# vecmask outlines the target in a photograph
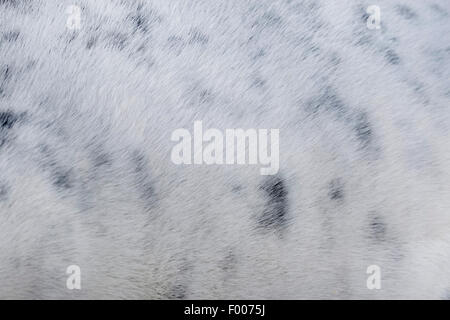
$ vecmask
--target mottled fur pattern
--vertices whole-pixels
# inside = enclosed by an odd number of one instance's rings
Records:
[[[115,298],[172,299],[219,298],[328,299],[449,298],[450,286],[450,2],[442,0],[315,1],[311,0],[190,1],[76,0],[0,0],[0,299]],[[170,159],[172,132],[178,128],[190,128],[197,119],[210,128],[280,128],[280,170],[276,176],[262,176],[254,165],[175,165]],[[66,288],[68,265],[81,267],[81,291]],[[381,268],[381,289],[368,290],[366,268],[372,264]],[[81,7],[81,29],[72,30],[66,27],[68,5]],[[381,29],[369,29],[366,25],[368,5],[381,7]]]

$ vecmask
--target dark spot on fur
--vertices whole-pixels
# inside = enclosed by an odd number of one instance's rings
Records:
[[[366,46],[373,42],[373,33],[366,32],[366,30],[362,31],[361,29],[356,29],[358,30],[354,31],[354,40],[355,46]]]
[[[12,68],[8,65],[4,65],[0,71],[0,96],[4,96],[5,89],[7,84],[10,80],[12,75]]]
[[[263,79],[259,77],[256,77],[253,82],[253,86],[259,88],[263,87],[266,83],[267,82]]]
[[[265,50],[263,49],[265,48],[261,48],[253,55],[252,59],[255,60],[259,59],[260,58],[265,56],[266,54]]]
[[[326,87],[321,94],[307,103],[306,108],[307,111],[314,114],[320,111],[334,112],[337,116],[339,118],[343,117],[346,112],[346,108],[344,102],[339,98],[334,89],[330,87]]]
[[[385,53],[385,57],[388,62],[393,65],[398,65],[400,62],[400,58],[392,49],[388,49]]]
[[[280,177],[274,176],[265,181],[261,188],[265,193],[265,194],[268,199],[264,210],[262,215],[258,220],[259,226],[268,229],[276,229],[278,230],[286,226],[287,220],[287,212],[288,208],[287,199],[287,192],[286,188],[285,183]]]
[[[109,41],[108,42],[109,46],[120,51],[124,49],[126,47],[128,38],[126,34],[118,32],[114,33],[110,33],[108,36]]]
[[[72,30],[67,34],[67,38],[66,39],[67,43],[71,43],[78,38],[78,32],[77,34],[76,29]]]
[[[68,189],[70,189],[72,186],[71,170],[68,171],[57,171],[55,172],[54,181],[54,185],[59,188]]]
[[[50,146],[42,143],[39,147],[39,151],[42,156],[41,165],[44,171],[49,174],[50,179],[53,185],[59,189],[71,189],[74,185],[74,175],[72,169],[68,169],[58,163],[56,157],[55,152]]]
[[[3,79],[3,81],[6,81],[10,79],[11,75],[11,69],[9,65],[5,65],[1,73],[1,75]]]
[[[8,140],[8,131],[13,128],[16,123],[22,118],[23,118],[25,113],[19,114],[17,114],[9,110],[7,111],[0,112],[0,147],[2,147]]]
[[[396,7],[396,10],[400,16],[404,17],[405,19],[409,20],[417,18],[417,14],[410,8],[404,5],[400,5]]]
[[[148,160],[143,154],[138,151],[134,151],[132,155],[134,165],[134,169],[136,176],[137,183],[141,192],[142,197],[148,204],[153,203],[155,194],[153,181],[150,174],[148,167],[147,168]]]
[[[167,294],[167,299],[174,299],[179,300],[186,299],[187,290],[186,286],[185,286],[181,284],[177,284],[173,286],[172,287]]]
[[[330,63],[333,67],[337,67],[341,64],[342,60],[338,53],[332,53],[330,57]]]
[[[5,87],[7,83],[10,78],[11,72],[10,73],[10,68],[7,64],[6,66],[1,69],[3,70],[0,70],[0,97],[3,96],[4,96]]]
[[[96,168],[108,165],[111,165],[112,161],[111,162],[111,158],[108,154],[104,153],[100,153],[93,156],[93,164]]]
[[[187,295],[189,294],[188,289],[188,284],[190,279],[190,275],[192,272],[193,267],[191,263],[184,257],[182,257],[177,269],[171,274],[167,280],[164,292],[165,299],[186,299]]]
[[[369,146],[371,144],[373,137],[371,126],[367,118],[367,114],[365,113],[361,113],[356,117],[355,122],[356,122],[355,127],[356,135],[361,144],[364,148]]]
[[[235,269],[237,263],[237,259],[235,254],[234,254],[233,250],[230,249],[224,257],[219,263],[220,268],[228,275]]]
[[[186,92],[187,99],[188,97],[190,104],[190,105],[195,106],[211,103],[214,99],[214,93],[209,89],[204,87],[202,84],[198,83],[192,83]]]
[[[173,35],[167,38],[167,47],[173,52],[177,55],[181,54],[185,46],[185,42],[181,36]]]
[[[362,22],[365,24],[367,24],[367,21],[370,16],[364,9],[364,12],[361,16]]]
[[[94,48],[92,47],[96,44],[97,40],[96,38],[92,37],[87,41],[86,46],[86,48],[89,49]]]
[[[277,25],[281,23],[282,19],[279,15],[272,11],[268,11],[263,14],[258,20],[254,22],[252,26],[255,27],[272,27]]]
[[[199,96],[199,102],[202,104],[210,102],[212,99],[212,95],[211,91],[207,89],[204,89],[200,91]]]
[[[19,116],[14,113],[10,111],[6,111],[4,112],[0,112],[0,129],[11,129],[18,120],[19,118]]]
[[[240,185],[233,185],[232,187],[232,191],[236,193],[240,193],[242,189],[242,186]]]
[[[16,30],[11,30],[13,31],[9,31],[2,34],[2,41],[12,42],[17,41],[17,40],[19,36],[20,32]]]
[[[148,20],[145,15],[144,15],[140,12],[135,13],[137,14],[132,15],[130,19],[134,23],[135,31],[139,31],[145,33],[148,31]]]
[[[155,10],[150,9],[150,10],[144,8],[143,4],[139,4],[136,11],[128,16],[128,19],[132,22],[133,26],[133,33],[140,32],[144,34],[148,32],[151,28],[154,23],[158,23],[162,20]]]
[[[201,31],[195,28],[193,28],[189,33],[189,44],[193,44],[197,43],[203,45],[207,44],[209,40],[209,37],[201,32]]]
[[[374,214],[370,216],[369,226],[370,232],[371,237],[377,241],[381,241],[385,240],[386,236],[386,225],[383,220],[379,215],[374,215]]]
[[[331,181],[329,187],[329,195],[330,199],[335,200],[339,200],[344,198],[344,196],[343,185],[341,179],[335,179]]]
[[[16,7],[19,1],[20,0],[0,0],[0,5],[11,6]]]
[[[0,185],[0,201],[3,201],[7,199],[9,191],[9,188],[5,185],[1,184],[3,185]]]

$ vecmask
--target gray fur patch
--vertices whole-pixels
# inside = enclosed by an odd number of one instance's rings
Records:
[[[267,200],[266,206],[263,213],[258,220],[259,226],[269,230],[281,230],[287,226],[288,216],[288,193],[285,185],[285,181],[278,176],[273,176],[275,177],[268,178],[264,183],[261,188],[265,193]]]

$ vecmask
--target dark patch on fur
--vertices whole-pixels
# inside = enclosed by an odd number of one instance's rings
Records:
[[[23,114],[18,114],[8,110],[6,111],[0,112],[0,147],[1,147],[7,142],[8,132],[9,130],[13,128],[16,123],[25,115]]]
[[[180,55],[183,50],[185,46],[185,42],[181,36],[173,35],[171,36],[169,36],[167,40],[167,47],[172,51],[170,52],[174,52],[176,56]]]
[[[73,186],[72,181],[71,172],[70,170],[66,171],[61,171],[57,170],[54,174],[54,178],[53,182],[56,187],[64,189],[69,189]]]
[[[118,32],[113,32],[108,35],[108,39],[109,39],[108,43],[111,47],[120,51],[124,49],[126,47],[128,38],[126,34]]]
[[[11,73],[11,68],[9,65],[5,65],[0,71],[0,97],[4,96],[5,89],[7,84],[11,78],[12,72]]]
[[[370,236],[374,239],[378,241],[384,241],[386,237],[386,225],[381,216],[374,214],[370,216],[369,226],[370,232]]]
[[[334,52],[330,55],[330,64],[334,67],[338,67],[342,62],[342,60],[338,53]]]
[[[11,129],[17,121],[18,121],[19,117],[18,115],[10,111],[3,111],[5,112],[0,112],[0,129]]]
[[[197,43],[203,45],[207,44],[209,41],[209,37],[196,28],[194,28],[190,30],[189,35],[189,44],[195,44]]]
[[[157,13],[157,12],[151,9],[147,10],[144,9],[142,4],[139,4],[136,11],[128,16],[128,19],[132,22],[133,26],[133,33],[140,32],[144,34],[148,32],[153,24],[161,22],[161,17]]]
[[[9,189],[6,185],[2,184],[0,186],[0,201],[3,201],[7,199],[9,191]]]
[[[171,288],[166,295],[167,297],[167,299],[172,299],[179,300],[186,299],[187,291],[187,289],[185,285],[178,283]]]
[[[198,83],[193,83],[188,89],[186,95],[189,100],[190,104],[190,105],[195,106],[207,104],[211,103],[214,99],[214,93],[209,89],[204,87],[202,84]]]
[[[237,264],[237,260],[236,256],[231,248],[220,262],[219,265],[226,275],[227,276],[234,270]]]
[[[252,26],[254,27],[256,26],[263,27],[272,27],[280,24],[282,21],[281,17],[279,15],[272,11],[267,11],[269,12],[265,12]]]
[[[97,38],[93,37],[92,37],[87,41],[86,46],[87,49],[92,49],[95,44],[96,44],[97,40]]]
[[[138,151],[134,151],[132,155],[134,166],[134,170],[136,175],[136,179],[139,187],[141,191],[142,198],[148,203],[153,203],[155,194],[154,185],[148,170],[147,166],[148,160],[143,154]]]
[[[166,287],[164,291],[164,297],[167,299],[186,299],[189,293],[188,288],[189,279],[192,272],[193,267],[191,263],[185,258],[181,258],[181,260],[175,273],[173,273],[169,278]]]
[[[266,54],[266,50],[264,48],[260,48],[255,55],[255,59],[256,58],[264,57]]]
[[[19,1],[20,0],[0,0],[0,5],[3,5],[16,7]]]
[[[204,89],[200,91],[199,96],[199,102],[202,104],[207,103],[212,101],[212,93],[211,91],[207,89]]]
[[[11,75],[11,69],[9,65],[5,65],[5,66],[2,71],[1,75],[3,79],[3,81],[6,81],[10,79]]]
[[[357,31],[356,33],[355,31],[355,37],[356,41],[355,42],[355,46],[365,46],[370,44],[373,40],[373,38],[371,34],[368,34],[364,32]]]
[[[285,184],[284,180],[278,176],[274,176],[265,181],[261,188],[265,193],[265,194],[268,199],[266,206],[263,212],[262,216],[259,217],[258,222],[259,226],[268,229],[274,229],[278,230],[285,227],[287,222],[288,201],[287,197],[288,193]]]
[[[1,38],[2,40],[1,42],[5,41],[8,42],[13,42],[17,41],[18,38],[20,34],[20,32],[16,30],[12,30],[12,31],[5,32],[3,33]]]
[[[49,173],[52,184],[59,189],[65,190],[70,189],[74,186],[74,175],[72,169],[68,169],[58,164],[54,153],[49,146],[44,144],[39,146],[39,150],[43,157],[42,167],[45,171]]]
[[[265,86],[266,82],[267,81],[259,77],[256,77],[253,82],[252,85],[255,87],[260,88]]]
[[[344,198],[343,184],[341,180],[342,179],[335,179],[331,181],[329,185],[329,193],[328,193],[331,200],[340,200]]]
[[[343,101],[339,97],[333,88],[329,87],[326,87],[321,94],[317,97],[311,100],[307,103],[306,110],[314,115],[320,111],[335,112],[338,118],[343,117],[347,110]]]
[[[417,14],[410,8],[407,6],[404,5],[400,5],[396,7],[396,10],[400,16],[404,17],[405,19],[409,20],[417,18]]]
[[[104,153],[95,154],[93,158],[93,164],[95,168],[98,168],[104,166],[108,166],[112,164],[112,162],[111,157],[107,154],[103,152]]]
[[[373,134],[370,122],[368,120],[367,114],[365,113],[361,113],[356,117],[355,121],[356,121],[355,127],[356,135],[361,144],[361,146],[365,148],[369,146],[371,143],[373,138]]]
[[[130,18],[134,25],[134,31],[139,31],[143,33],[147,33],[148,29],[148,18],[143,14],[139,11],[138,12],[130,17]]]
[[[370,14],[365,11],[365,8],[364,11],[362,15],[361,16],[362,22],[367,25],[367,21],[370,16]]]
[[[240,193],[242,190],[242,186],[240,185],[233,185],[232,188],[232,192],[236,193]]]
[[[385,53],[385,57],[388,62],[393,65],[398,65],[400,62],[400,58],[394,50],[390,49],[388,49]]]

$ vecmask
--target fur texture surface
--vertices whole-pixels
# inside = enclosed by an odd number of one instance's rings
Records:
[[[110,0],[87,1],[0,0],[0,299],[92,299],[96,298],[157,299],[267,299],[378,299],[401,298],[449,299],[450,295],[450,3],[446,1],[323,1],[295,0],[272,1]],[[262,176],[254,165],[175,165],[171,160],[171,133],[178,128],[191,129],[197,119],[209,128],[280,128],[280,169],[277,175]],[[81,290],[68,290],[66,267],[77,264],[81,270]],[[375,264],[381,269],[381,290],[368,290],[366,268]],[[81,26],[77,30],[68,29],[66,8],[72,4],[81,7]],[[366,7],[377,4],[381,10],[381,29],[368,29]]]

